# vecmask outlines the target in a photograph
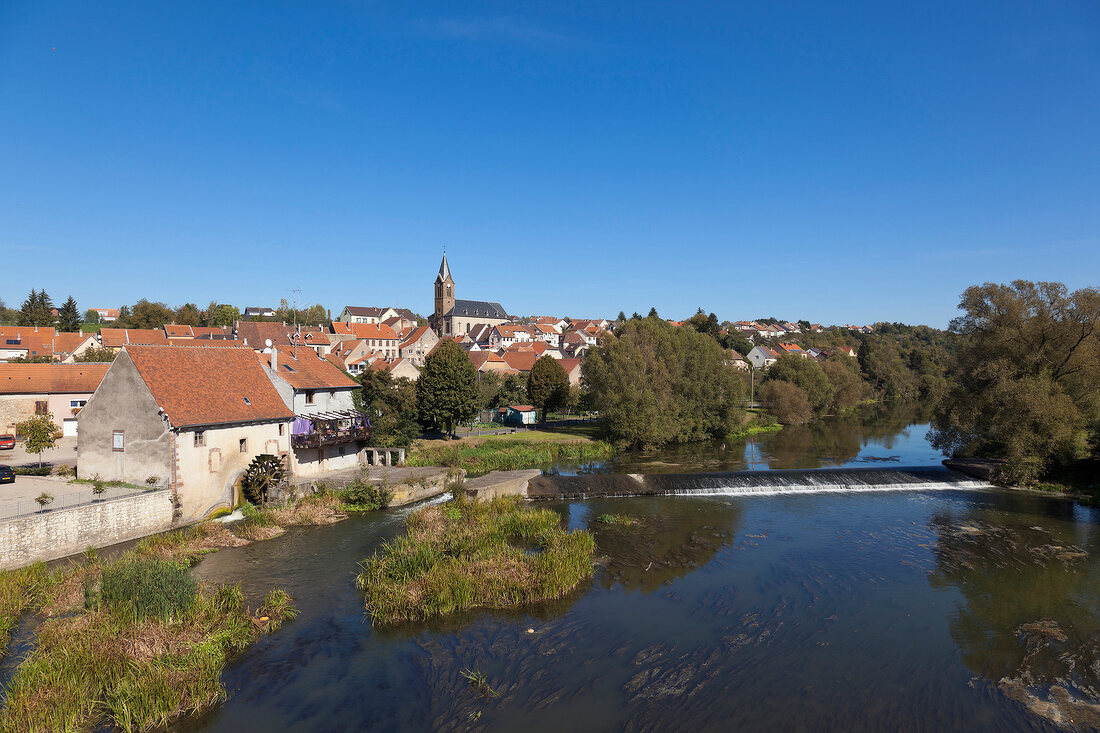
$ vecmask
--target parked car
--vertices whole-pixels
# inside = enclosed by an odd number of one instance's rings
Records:
[[[16,444],[15,437],[16,436],[9,434],[0,435],[0,449],[14,449]]]
[[[7,483],[15,483],[15,472],[10,466],[0,465],[0,484]]]

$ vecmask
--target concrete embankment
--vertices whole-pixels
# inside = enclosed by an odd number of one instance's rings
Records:
[[[323,489],[340,490],[347,488],[353,481],[363,478],[375,484],[386,484],[395,494],[389,506],[402,506],[438,496],[446,492],[448,483],[455,474],[455,470],[442,467],[399,467],[371,466],[330,472],[315,476],[295,478],[292,482],[291,491],[300,497]],[[459,476],[465,472],[458,470]]]
[[[942,461],[943,465],[951,469],[986,482],[991,482],[996,473],[1004,464],[1004,460],[994,459],[946,459]]]
[[[484,502],[498,497],[514,495],[526,496],[531,481],[541,477],[542,472],[537,469],[511,471],[495,471],[480,477],[466,481],[464,486],[466,497]]]

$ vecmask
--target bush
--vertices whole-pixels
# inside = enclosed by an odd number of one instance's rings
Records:
[[[16,475],[32,476],[46,476],[50,475],[52,468],[49,466],[36,467],[38,466],[18,466],[13,468],[13,470]]]
[[[784,424],[804,424],[810,420],[812,413],[810,402],[805,392],[797,386],[789,382],[776,380],[767,382],[762,386],[759,392],[759,398],[769,412],[780,422]]]
[[[342,499],[345,509],[351,511],[374,511],[385,507],[394,499],[394,493],[385,480],[377,484],[370,481],[365,475],[361,474],[342,492]]]
[[[112,613],[127,621],[136,622],[150,617],[161,621],[181,618],[191,606],[197,593],[197,585],[186,566],[170,561],[151,558],[139,558],[104,566],[98,590],[93,586],[85,588],[86,603],[93,608],[100,602]]]

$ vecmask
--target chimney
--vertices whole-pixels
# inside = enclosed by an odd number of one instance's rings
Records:
[[[278,356],[277,347],[273,345],[271,352],[271,369],[277,373],[278,365]]]

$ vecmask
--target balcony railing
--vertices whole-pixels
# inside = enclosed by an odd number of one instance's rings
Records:
[[[369,440],[371,433],[371,428],[364,426],[360,426],[338,430],[300,434],[292,434],[291,439],[292,447],[296,449],[311,448],[318,448],[323,446],[336,445],[362,440]]]

